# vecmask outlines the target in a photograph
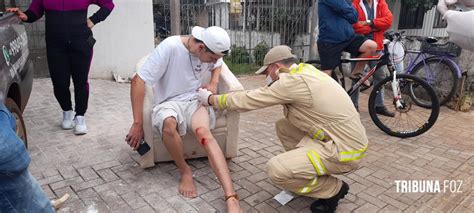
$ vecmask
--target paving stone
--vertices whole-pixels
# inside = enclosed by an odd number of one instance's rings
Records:
[[[74,167],[70,166],[61,166],[59,167],[58,168],[59,172],[63,177],[64,179],[68,179],[73,178],[79,176],[79,174]]]
[[[312,202],[314,202],[314,199],[312,198],[301,196],[295,198],[287,204],[285,204],[291,207],[291,208],[296,210],[299,211],[304,210],[308,210]]]
[[[63,179],[58,173],[57,175],[46,177],[43,179],[37,180],[40,185],[45,185],[58,182],[63,180]]]
[[[263,202],[272,197],[272,195],[265,191],[261,191],[257,193],[250,196],[245,199],[246,202],[253,206]]]
[[[266,172],[259,172],[261,173],[257,173],[248,177],[247,176],[247,180],[248,180],[253,183],[256,183],[262,180],[268,179],[268,174],[267,176]]]
[[[47,196],[50,200],[56,198],[56,196],[49,186],[50,185],[44,185],[40,187],[42,188],[42,189]]]
[[[266,212],[264,213],[268,212],[270,213],[271,212],[279,212],[271,206],[264,202],[265,203],[261,203],[255,206],[255,209],[259,212]]]
[[[191,205],[187,203],[187,202],[192,199],[184,198],[183,199],[180,195],[178,196],[174,196],[166,198],[166,201],[169,202],[169,203],[173,209],[174,209],[178,212],[194,212],[198,213],[197,212]]]
[[[90,167],[86,167],[77,170],[78,172],[85,181],[87,181],[99,178],[99,177],[95,171],[91,168]]]
[[[105,169],[97,171],[97,173],[100,177],[101,178],[106,182],[111,182],[119,179],[119,177],[109,169]]]
[[[56,212],[60,213],[64,212],[65,213],[70,212],[74,212],[80,209],[87,210],[86,206],[82,200],[77,199],[73,201],[68,201],[64,203],[62,207],[58,210]]]
[[[219,188],[220,188],[220,185],[217,179],[218,178],[212,178],[208,176],[200,176],[195,178],[195,181],[199,182],[200,184],[209,189],[212,190]]]
[[[373,205],[374,204],[368,203],[365,204],[354,210],[355,213],[374,213],[378,211],[379,209],[378,207]]]
[[[200,212],[209,213],[213,213],[217,212],[217,210],[207,202],[201,198],[199,197],[196,198],[188,200],[188,203],[196,209],[196,211],[202,213]],[[240,196],[240,193],[239,194]]]
[[[84,181],[80,176],[76,176],[76,177],[68,179],[63,180],[55,183],[50,184],[51,188],[54,190],[60,188],[67,187],[65,186],[70,186],[76,184],[78,184],[84,182]]]
[[[378,207],[378,208],[382,208],[386,206],[387,204],[383,201],[376,197],[372,196],[368,194],[370,192],[364,193],[366,192],[360,192],[362,193],[358,193],[357,196],[365,200]]]
[[[199,197],[194,199],[185,199],[178,194],[179,172],[173,162],[158,163],[155,167],[142,170],[130,156],[138,155],[123,142],[123,137],[129,129],[132,121],[129,92],[130,84],[119,84],[105,80],[91,79],[91,93],[87,117],[90,130],[88,134],[78,137],[60,128],[61,109],[54,98],[50,79],[35,79],[31,97],[23,116],[28,129],[31,160],[30,171],[41,184],[48,197],[59,196],[59,193],[73,193],[75,198],[67,203],[59,212],[86,212],[92,206],[100,212],[226,212],[226,205],[222,198],[224,193],[211,168],[207,159],[198,159],[187,161],[192,166]],[[350,185],[350,192],[340,204],[337,212],[425,212],[442,211],[463,212],[474,208],[472,197],[474,169],[474,150],[471,140],[474,136],[474,111],[466,113],[454,112],[443,106],[438,120],[431,130],[417,137],[402,139],[386,135],[375,126],[367,112],[367,93],[361,93],[361,119],[369,138],[370,144],[367,156],[361,161],[360,170],[336,176]],[[310,212],[309,207],[313,199],[305,197],[298,197],[283,207],[271,198],[282,190],[270,181],[265,172],[268,159],[285,151],[275,133],[274,122],[280,118],[282,106],[275,106],[241,114],[238,157],[227,161],[236,191],[241,197],[241,205],[245,212]],[[394,180],[464,180],[463,194],[405,193],[396,193]],[[238,78],[246,88],[255,88],[263,84],[264,76],[249,75]],[[113,125],[113,129],[103,128]]]
[[[91,180],[84,182],[72,185],[71,187],[76,191],[80,191],[85,189],[97,186],[102,184],[105,182],[101,179],[93,179],[95,180]]]
[[[106,162],[93,166],[93,169],[97,171],[98,170],[110,168],[116,166],[121,165],[121,163],[119,161],[115,160],[113,161]]]

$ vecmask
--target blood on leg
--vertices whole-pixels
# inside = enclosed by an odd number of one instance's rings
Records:
[[[203,146],[207,145],[208,139],[207,139],[208,134],[204,128],[202,127],[198,127],[197,129],[196,127],[195,134],[196,136],[200,142],[201,145]]]

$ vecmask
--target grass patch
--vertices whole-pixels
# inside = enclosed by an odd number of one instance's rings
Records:
[[[227,65],[234,75],[242,75],[253,74],[261,67],[255,64],[241,64],[231,63],[231,61],[229,60],[224,60]]]

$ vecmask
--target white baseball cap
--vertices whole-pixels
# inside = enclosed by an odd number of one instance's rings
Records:
[[[213,26],[206,28],[195,26],[192,30],[192,36],[197,39],[202,41],[208,48],[210,50],[215,54],[223,56],[229,53],[230,47],[230,38],[227,32],[223,29],[219,27],[215,26]]]

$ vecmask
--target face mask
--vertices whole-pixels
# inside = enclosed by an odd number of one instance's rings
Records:
[[[266,79],[265,80],[266,85],[270,86],[273,82],[273,80],[270,75],[267,75]]]
[[[267,75],[266,79],[265,80],[267,86],[269,86],[275,82],[277,79],[278,81],[278,78],[275,80],[272,79],[270,75]],[[275,73],[276,77],[277,76],[279,75],[279,71],[278,69]]]

